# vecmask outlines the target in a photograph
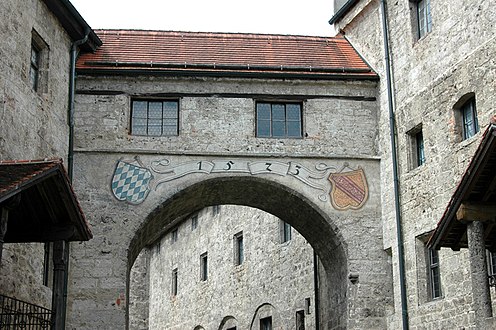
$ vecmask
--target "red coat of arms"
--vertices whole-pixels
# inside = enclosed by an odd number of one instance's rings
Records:
[[[332,185],[331,191],[330,192],[331,202],[334,208],[338,210],[355,209],[359,209],[364,205],[368,198],[368,187],[364,171],[360,167],[356,170],[345,171],[338,173],[332,173],[328,178]]]

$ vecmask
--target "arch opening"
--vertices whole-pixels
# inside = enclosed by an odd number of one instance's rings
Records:
[[[319,281],[318,293],[320,324],[345,324],[347,307],[347,268],[346,245],[337,228],[322,210],[300,193],[276,182],[258,178],[237,176],[214,178],[190,185],[163,202],[150,214],[136,233],[130,244],[128,258],[127,292],[129,296],[131,269],[138,255],[144,248],[152,246],[165,234],[169,232],[196,212],[208,206],[228,204],[253,207],[271,214],[285,221],[301,234],[312,247],[319,260],[318,283]],[[126,317],[129,326],[129,310]]]

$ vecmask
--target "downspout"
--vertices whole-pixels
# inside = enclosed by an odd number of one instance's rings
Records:
[[[74,109],[75,89],[76,67],[76,61],[78,53],[78,48],[82,45],[87,42],[91,30],[88,27],[85,31],[85,37],[74,42],[71,47],[70,58],[69,92],[68,112],[69,132],[68,161],[68,177],[72,185],[73,176],[74,159]],[[65,329],[67,303],[68,283],[70,249],[70,243],[68,242],[64,251],[66,264],[66,268],[64,281],[63,302],[62,318],[64,327]]]
[[[391,70],[388,29],[387,19],[386,0],[381,0],[382,25],[383,31],[384,50],[385,60],[385,68],[387,89],[389,116],[391,151],[393,166],[394,197],[397,241],[399,272],[400,287],[402,314],[402,330],[408,330],[409,326],[405,277],[405,264],[403,244],[402,225],[400,204],[398,167],[397,158],[396,136],[395,133],[396,126],[395,122]]]

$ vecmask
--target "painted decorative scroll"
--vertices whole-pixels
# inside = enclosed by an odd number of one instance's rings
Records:
[[[336,174],[336,168],[322,163],[315,164],[315,171],[295,162],[281,162],[272,160],[254,161],[231,159],[209,161],[205,160],[186,162],[172,166],[169,159],[163,159],[151,162],[149,168],[145,167],[137,157],[132,161],[119,160],[116,165],[111,185],[114,196],[119,200],[134,204],[138,204],[144,201],[151,189],[155,190],[161,185],[188,175],[195,174],[227,173],[243,173],[253,175],[268,175],[289,176],[296,179],[310,187],[320,191],[318,198],[325,203],[331,197],[331,203],[337,210],[356,209],[362,208],[368,197],[368,188],[364,171],[360,168],[356,170],[351,170],[346,163],[341,172]],[[149,188],[153,181],[153,188]]]

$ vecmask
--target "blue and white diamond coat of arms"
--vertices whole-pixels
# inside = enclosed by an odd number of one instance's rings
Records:
[[[152,173],[147,169],[129,162],[119,160],[116,166],[111,183],[111,188],[114,195],[118,200],[127,202],[133,204],[141,204],[145,199],[150,191],[149,184],[150,181],[153,177]]]

